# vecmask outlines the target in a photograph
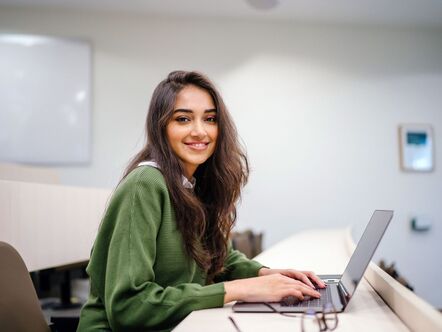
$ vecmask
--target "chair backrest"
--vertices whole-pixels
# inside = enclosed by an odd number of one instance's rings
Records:
[[[231,237],[233,249],[239,250],[243,253],[249,258],[253,258],[262,252],[262,242],[263,234],[259,233],[257,234],[250,230],[246,230],[242,232],[232,232]]]
[[[24,262],[18,252],[9,244],[0,241],[0,331],[29,332],[27,331],[38,332],[48,332],[50,330],[42,312],[38,298],[28,271]]]

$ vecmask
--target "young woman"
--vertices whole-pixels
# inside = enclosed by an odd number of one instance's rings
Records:
[[[159,84],[153,93],[146,121],[147,143],[130,163],[108,206],[98,233],[87,269],[91,282],[90,296],[81,313],[79,331],[103,330],[122,331],[169,331],[193,310],[217,307],[234,300],[253,301],[278,301],[287,296],[294,296],[302,299],[304,295],[320,297],[312,282],[323,288],[325,286],[313,272],[270,269],[232,249],[228,238],[236,218],[235,204],[248,177],[248,165],[246,157],[238,143],[236,129],[220,95],[212,83],[202,74],[195,72],[175,71]]]

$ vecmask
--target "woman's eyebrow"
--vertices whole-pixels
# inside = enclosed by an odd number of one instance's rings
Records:
[[[182,112],[183,113],[193,113],[193,110],[189,109],[178,109],[174,110],[174,113]],[[217,109],[207,109],[209,110],[205,110],[204,113],[217,113]]]

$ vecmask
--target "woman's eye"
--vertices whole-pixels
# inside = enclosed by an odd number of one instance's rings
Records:
[[[178,122],[186,122],[191,121],[186,117],[177,117],[176,120]]]
[[[208,117],[206,121],[210,122],[214,122],[215,123],[217,121],[216,116],[210,116],[212,117]]]

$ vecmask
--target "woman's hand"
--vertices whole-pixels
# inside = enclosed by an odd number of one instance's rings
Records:
[[[239,300],[249,302],[275,302],[280,301],[285,297],[290,296],[294,296],[302,301],[306,295],[316,298],[319,298],[321,294],[302,281],[295,279],[292,276],[302,274],[304,273],[293,270],[280,270],[291,276],[285,275],[278,272],[271,272],[276,270],[267,269],[268,271],[263,271],[264,275],[254,278],[240,279],[229,281],[224,283],[226,293],[224,299],[224,304],[235,300]]]
[[[291,278],[293,278],[303,282],[304,283],[313,288],[317,288],[313,285],[312,281],[320,288],[326,287],[325,283],[312,271],[299,271],[292,269],[272,269],[263,267],[258,271],[258,276],[262,276],[274,274],[281,274]]]

